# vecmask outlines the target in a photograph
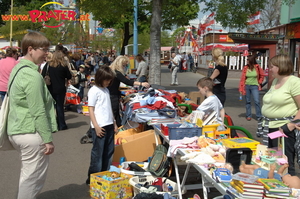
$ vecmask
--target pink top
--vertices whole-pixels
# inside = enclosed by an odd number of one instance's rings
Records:
[[[15,58],[11,57],[6,57],[8,58],[1,59],[0,62],[0,91],[7,91],[7,86],[10,74],[13,68],[18,62]]]

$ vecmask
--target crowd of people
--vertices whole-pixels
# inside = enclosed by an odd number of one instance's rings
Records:
[[[121,94],[119,89],[120,83],[132,86],[149,88],[148,77],[148,62],[141,54],[135,57],[138,64],[136,74],[138,79],[134,80],[127,77],[127,71],[130,60],[128,56],[110,54],[106,55],[97,52],[93,53],[89,51],[70,55],[67,49],[61,45],[57,45],[54,52],[49,52],[50,43],[46,37],[36,32],[30,32],[25,35],[21,43],[22,55],[21,57],[15,48],[6,49],[6,57],[0,59],[0,93],[2,100],[8,93],[10,97],[10,108],[8,122],[8,133],[10,141],[20,154],[22,163],[20,178],[19,182],[18,199],[27,198],[35,198],[44,185],[49,161],[49,155],[53,153],[55,148],[52,142],[52,133],[68,129],[64,116],[65,98],[68,85],[72,85],[79,89],[79,99],[83,100],[88,77],[94,76],[95,82],[87,93],[93,140],[93,147],[91,151],[91,159],[86,184],[90,183],[89,174],[108,170],[111,164],[114,147],[113,137],[121,125],[121,120],[119,111]],[[292,121],[300,118],[300,82],[298,77],[292,75],[293,71],[293,66],[290,58],[285,55],[278,55],[270,59],[269,74],[273,80],[267,92],[264,96],[261,106],[259,95],[265,76],[265,72],[261,68],[257,61],[257,55],[253,54],[247,57],[247,62],[242,71],[239,88],[239,92],[245,96],[246,120],[250,121],[252,117],[251,110],[251,96],[253,97],[258,123],[258,130],[257,135],[263,137],[263,143],[269,147],[276,147],[278,142],[268,138],[267,134],[281,129],[288,137],[284,139],[285,143],[285,151],[289,164],[288,171],[291,175],[295,175],[295,160],[296,156],[300,157],[298,146],[300,146],[300,139],[297,135],[300,126]],[[225,115],[226,90],[225,86],[228,74],[228,68],[225,63],[224,52],[219,48],[214,48],[212,52],[213,68],[208,76],[198,81],[197,86],[201,94],[206,96],[205,103],[197,109],[205,111],[212,108],[217,110],[219,123]],[[195,69],[195,61],[191,55],[172,53],[169,68],[172,75],[171,87],[179,84],[177,76],[177,72]],[[39,175],[30,175],[34,173]]]

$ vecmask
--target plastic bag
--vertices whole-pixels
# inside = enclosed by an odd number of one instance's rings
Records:
[[[77,94],[81,91],[72,85],[69,85],[67,89],[67,93],[70,93]]]
[[[66,96],[65,104],[72,104],[76,105],[80,104],[80,96],[79,98],[78,93],[74,93],[68,92],[67,91]]]

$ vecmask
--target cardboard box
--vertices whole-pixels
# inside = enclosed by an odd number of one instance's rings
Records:
[[[95,199],[105,198],[109,199],[118,198],[127,199],[131,199],[132,197],[132,187],[129,182],[129,180],[132,176],[127,174],[121,173],[119,178],[114,179],[111,181],[104,178],[110,178],[111,176],[111,172],[107,171],[103,171],[105,172],[102,172],[91,174],[90,192],[90,196]]]
[[[192,91],[194,92],[190,92],[188,97],[193,101],[197,103],[196,104],[200,105],[204,100],[205,99],[203,95],[198,91]]]
[[[127,142],[120,145],[115,146],[115,149],[113,157],[113,162],[119,162],[121,157],[125,157],[126,161],[137,161],[141,162],[146,161],[150,156],[151,158],[153,154],[156,146],[156,136],[157,138],[158,144],[161,144],[159,136],[155,134],[154,130],[149,130],[143,132],[132,135],[124,138]]]

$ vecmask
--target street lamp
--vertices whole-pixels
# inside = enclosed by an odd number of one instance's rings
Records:
[[[13,0],[11,0],[11,12],[10,27],[10,47],[12,47],[12,26],[13,22],[12,24],[13,10]]]

